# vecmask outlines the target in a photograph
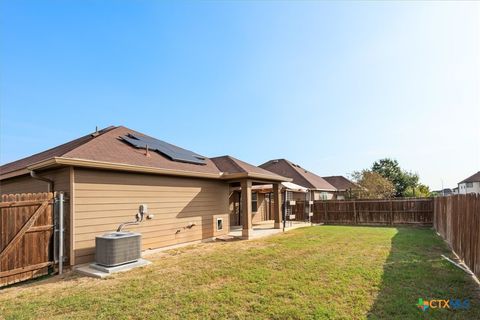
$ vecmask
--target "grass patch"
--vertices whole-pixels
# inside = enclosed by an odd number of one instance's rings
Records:
[[[202,244],[171,251],[151,257],[152,265],[104,280],[100,280],[70,275],[63,281],[44,281],[0,291],[0,318],[11,319],[146,319],[222,319],[399,319],[438,318],[479,319],[480,315],[479,293],[476,284],[462,271],[441,259],[440,254],[451,255],[444,242],[429,229],[364,227],[323,226],[298,229],[279,235],[252,241]],[[429,299],[435,298],[444,299],[453,298],[470,299],[470,310],[429,310],[424,313],[415,306],[418,298]]]

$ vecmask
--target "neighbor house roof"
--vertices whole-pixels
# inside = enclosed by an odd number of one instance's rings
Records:
[[[478,172],[467,178],[460,182],[460,183],[475,182],[480,182],[480,171],[478,171]]]
[[[121,126],[114,127],[112,126],[82,137],[48,150],[14,162],[6,164],[0,167],[0,178],[4,179],[13,176],[26,173],[30,170],[35,170],[62,165],[67,165],[142,172],[225,179],[223,172],[211,159],[205,157],[204,164],[197,164],[175,161],[155,151],[151,150],[147,153],[145,149],[136,148],[122,139],[125,135],[148,136],[134,130]],[[255,174],[255,167],[242,162],[246,173]],[[283,177],[270,173],[265,178],[270,178],[274,181],[287,181]],[[256,168],[263,173],[264,169]]]
[[[267,162],[259,166],[260,167],[267,170],[275,173],[282,176],[292,178],[292,182],[298,185],[311,189],[326,191],[336,191],[336,188],[329,183],[321,177],[285,159],[275,159]]]
[[[328,176],[322,178],[324,179],[338,190],[342,190],[357,189],[359,188],[356,184],[351,181],[343,176]]]

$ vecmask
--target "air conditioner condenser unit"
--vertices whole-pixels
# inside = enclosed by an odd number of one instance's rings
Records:
[[[116,266],[136,261],[141,258],[141,234],[133,232],[112,232],[96,237],[96,243],[95,262],[100,265],[108,267]]]

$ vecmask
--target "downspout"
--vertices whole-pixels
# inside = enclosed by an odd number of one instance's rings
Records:
[[[48,192],[53,192],[54,188],[54,181],[50,179],[43,177],[39,176],[35,171],[31,170],[30,172],[30,176],[34,179],[40,180],[48,183]]]

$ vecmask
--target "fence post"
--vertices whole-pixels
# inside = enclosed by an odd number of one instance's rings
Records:
[[[357,217],[356,208],[356,204],[355,200],[353,200],[353,204],[354,218],[354,224],[356,225],[358,224]]]
[[[325,225],[328,221],[328,215],[327,206],[325,200],[323,200],[323,204],[325,215]]]
[[[394,201],[390,200],[390,225],[393,225],[393,218],[394,220],[393,213],[393,202]]]

